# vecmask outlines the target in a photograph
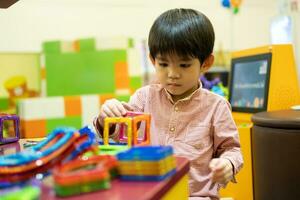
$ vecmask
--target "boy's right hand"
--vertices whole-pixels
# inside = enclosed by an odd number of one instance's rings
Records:
[[[98,117],[99,124],[103,127],[104,123],[104,118],[109,117],[121,117],[125,115],[127,111],[133,111],[133,109],[129,104],[125,102],[121,102],[116,99],[109,99],[111,100],[106,100],[102,106],[101,105],[100,113]]]

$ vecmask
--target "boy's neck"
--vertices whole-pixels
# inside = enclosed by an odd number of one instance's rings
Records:
[[[173,95],[166,90],[170,95],[172,98],[174,104],[178,101],[184,99],[192,94],[193,94],[193,92],[197,90],[200,86],[199,82],[198,84],[184,93],[180,95]]]

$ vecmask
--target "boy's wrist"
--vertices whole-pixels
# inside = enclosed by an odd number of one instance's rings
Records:
[[[230,159],[228,158],[223,158],[227,160],[228,160],[231,166],[231,171],[232,173],[231,178],[228,182],[230,181],[234,183],[238,183],[237,182],[235,178],[235,170],[234,165]]]

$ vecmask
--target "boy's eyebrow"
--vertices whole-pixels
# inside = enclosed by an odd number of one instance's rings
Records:
[[[164,57],[160,55],[157,55],[156,58],[160,60],[167,61],[167,58]]]

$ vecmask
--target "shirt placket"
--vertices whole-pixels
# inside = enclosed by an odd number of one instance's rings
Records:
[[[168,136],[167,141],[168,144],[173,143],[177,132],[178,130],[178,117],[179,107],[178,102],[176,103],[172,106],[172,112],[170,117],[169,126],[169,132]]]

